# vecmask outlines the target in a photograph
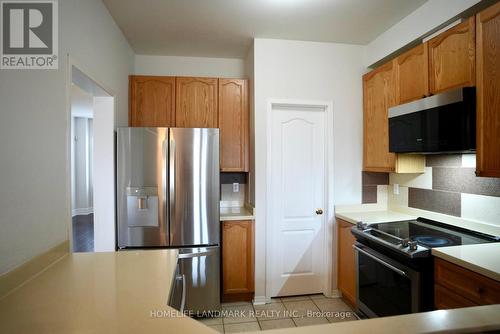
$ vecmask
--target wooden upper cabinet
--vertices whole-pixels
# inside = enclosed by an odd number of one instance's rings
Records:
[[[453,88],[459,87],[474,86],[475,82],[475,19],[472,17],[438,35],[428,42],[429,64],[429,77],[430,93],[435,94]]]
[[[500,1],[476,15],[477,35],[476,55],[477,59],[477,75],[476,80],[477,88],[477,131],[476,174],[479,176],[496,177],[500,177]]]
[[[249,139],[248,118],[249,118],[248,103],[247,81],[236,79],[219,79],[219,111],[218,115],[219,119],[220,137],[220,167],[222,171],[229,172],[248,172],[248,143]]]
[[[389,152],[388,117],[388,108],[395,105],[395,81],[394,66],[395,62],[391,61],[368,73],[363,76],[363,96],[364,118],[364,151],[363,168],[365,171],[386,172],[394,171],[395,167],[395,154]]]
[[[419,45],[399,56],[395,59],[396,93],[396,104],[404,104],[425,97],[429,95],[428,62],[427,42]]]
[[[176,127],[183,127],[218,128],[218,79],[216,78],[176,77],[176,106],[175,111],[176,123]]]
[[[153,76],[129,76],[129,126],[134,127],[168,127],[175,126],[175,77]]]

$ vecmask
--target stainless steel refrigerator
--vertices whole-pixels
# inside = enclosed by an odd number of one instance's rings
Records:
[[[145,248],[162,247],[179,248],[179,259],[174,288],[170,302],[175,308],[196,312],[220,310],[220,239],[219,206],[219,130],[204,128],[117,128],[117,210],[118,248]]]

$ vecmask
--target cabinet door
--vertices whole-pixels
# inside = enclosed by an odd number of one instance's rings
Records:
[[[227,221],[222,223],[222,283],[223,301],[252,300],[254,289],[254,234],[253,221]]]
[[[500,304],[500,282],[467,269],[446,261],[436,257],[435,262],[435,283],[440,285],[469,300],[479,305]]]
[[[465,86],[474,86],[475,82],[475,27],[474,16],[465,21],[435,37],[428,42],[429,54],[429,70],[430,92],[434,94],[440,92],[453,88]]]
[[[356,278],[355,257],[355,253],[353,247],[355,239],[351,232],[352,224],[337,219],[338,229],[338,286],[344,296],[352,305],[356,306]]]
[[[219,79],[219,120],[221,148],[220,153],[220,167],[222,171],[231,172],[248,172],[248,143],[249,139],[248,126],[248,108],[247,83],[245,80],[231,79]]]
[[[444,287],[439,284],[435,284],[434,295],[434,303],[436,309],[450,309],[468,307],[479,306],[473,302],[454,292]]]
[[[175,110],[176,118],[176,127],[193,127],[218,128],[218,119],[217,115],[218,111],[217,94],[218,78],[176,77],[176,106]]]
[[[389,62],[363,76],[364,127],[364,171],[387,172],[394,171],[395,165],[395,154],[389,152],[388,119],[388,108],[395,105],[394,62]]]
[[[395,64],[396,86],[396,104],[402,104],[428,96],[429,92],[428,77],[428,61],[427,42],[412,49],[397,57]]]
[[[134,127],[168,127],[175,126],[175,77],[149,76],[130,76],[129,81],[129,126]]]
[[[477,118],[477,150],[476,154],[477,160],[477,176],[500,177],[500,60],[500,2],[496,4],[477,14]]]

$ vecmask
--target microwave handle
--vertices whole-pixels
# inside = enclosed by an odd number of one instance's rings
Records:
[[[366,251],[360,248],[355,245],[353,245],[353,248],[357,251],[369,257],[379,263],[403,276],[408,277],[408,276],[405,272],[386,262],[380,259]]]

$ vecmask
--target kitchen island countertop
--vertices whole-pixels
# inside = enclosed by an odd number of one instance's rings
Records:
[[[177,250],[146,250],[97,253],[76,253],[67,255],[62,258],[0,300],[0,333],[167,333],[195,332],[200,333],[214,333],[211,329],[196,321],[184,316],[176,317],[176,312],[167,303],[177,263]]]
[[[216,333],[214,330],[193,319],[180,315],[166,305],[177,262],[177,250],[150,250],[101,253],[83,253],[67,255],[62,258],[0,300],[0,332],[5,333],[189,333]],[[267,331],[271,333],[367,333],[371,334],[384,333],[390,328],[397,332],[414,333],[490,330],[500,329],[500,305],[490,305],[471,308],[431,312],[332,324]]]

